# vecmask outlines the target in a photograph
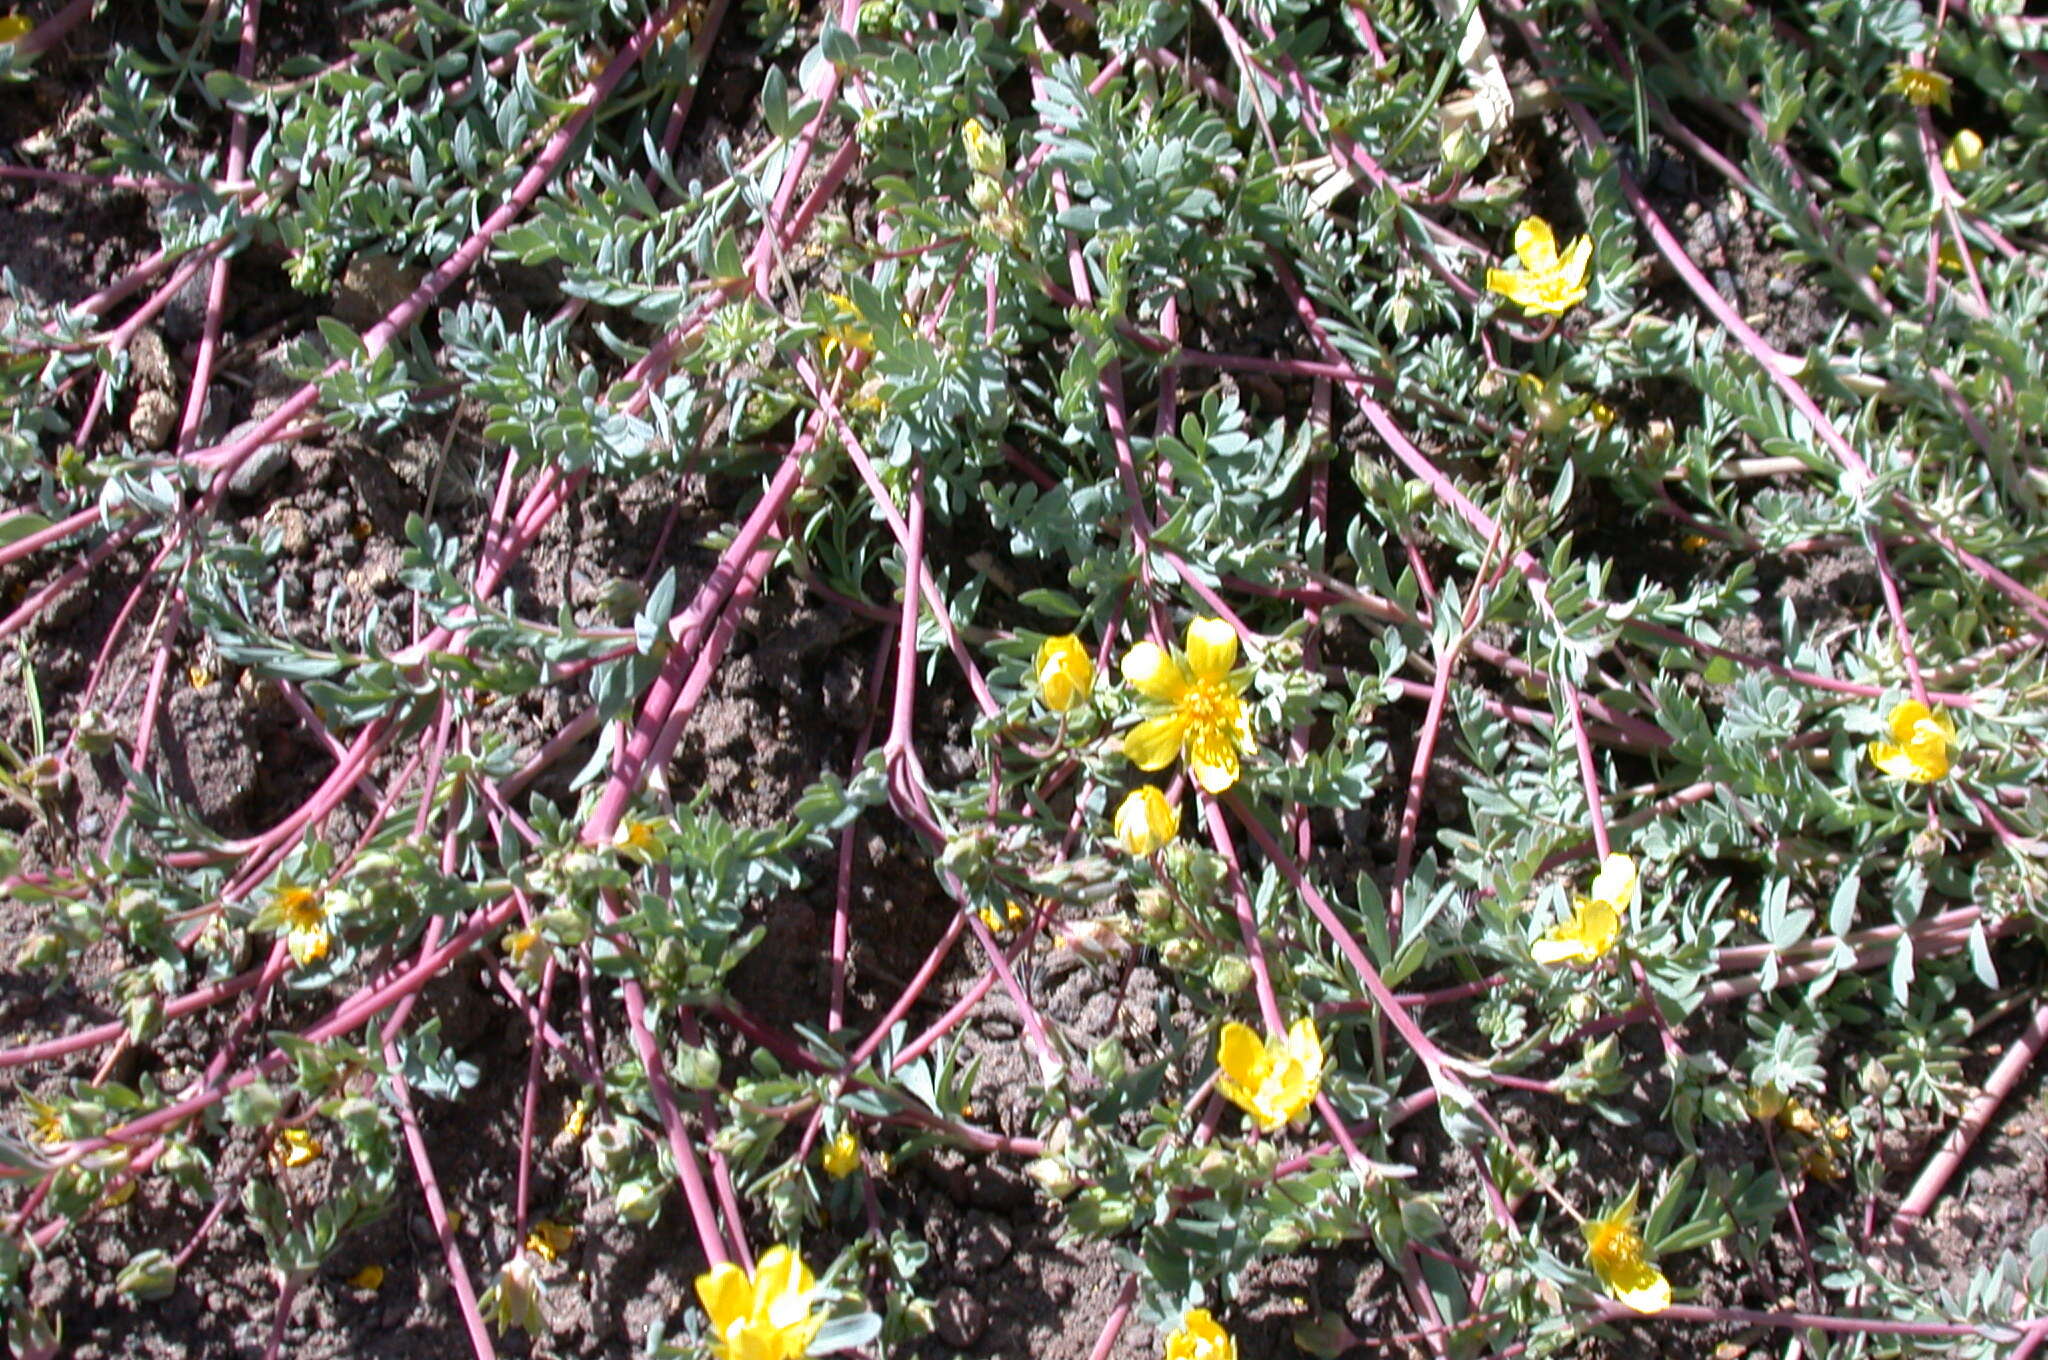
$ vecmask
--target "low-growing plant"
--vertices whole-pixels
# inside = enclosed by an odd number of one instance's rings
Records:
[[[913,1348],[935,1325],[929,1248],[874,1192],[920,1160],[996,1162],[1125,1266],[1096,1356],[1141,1319],[1169,1357],[1233,1357],[1261,1263],[1369,1243],[1397,1308],[1298,1313],[1292,1340],[1310,1353],[1578,1354],[1595,1334],[1701,1355],[1736,1330],[1781,1329],[1812,1354],[2035,1354],[2048,1338],[2048,1231],[1964,1281],[1880,1246],[1925,1219],[2042,1046],[2044,426],[2048,118],[2034,21],[2016,3],[1291,0],[367,2],[333,13],[333,57],[279,53],[258,0],[121,8],[80,0],[0,21],[0,67],[16,91],[91,77],[67,132],[0,165],[7,188],[138,198],[154,240],[81,297],[8,273],[0,319],[0,566],[17,699],[0,734],[0,859],[23,986],[78,985],[87,1022],[7,1040],[0,1293],[14,1354],[62,1352],[38,1272],[91,1231],[129,1244],[113,1284],[140,1308],[173,1293],[225,1219],[257,1234],[277,1285],[267,1353],[353,1233],[401,1200],[424,1216],[475,1354],[546,1332],[583,1212],[599,1208],[687,1258],[697,1297],[631,1341],[644,1354],[735,1359]],[[847,619],[853,683],[795,662],[806,705],[844,688],[855,757],[797,750],[808,787],[767,815],[695,777],[684,739],[739,663],[735,639],[798,595]],[[196,804],[166,712],[192,690],[280,713],[312,762],[242,835]],[[322,521],[392,564],[309,593],[305,517],[276,492],[280,452],[317,439],[365,460],[437,444],[400,513]],[[566,593],[536,580],[536,545],[636,490],[669,515],[657,538]],[[440,1130],[500,1114],[519,1130],[494,1232],[461,1224]],[[904,928],[870,836],[946,904],[914,972],[865,1000],[856,966]],[[773,947],[820,958],[825,997],[765,999],[740,982],[775,906],[815,889],[834,907]],[[493,1084],[442,1030],[476,977],[530,1048],[524,1083]],[[1115,1002],[1100,1025],[1057,1014],[1034,979],[1055,955],[1076,955]],[[258,267],[303,295],[265,335],[233,312]],[[997,1006],[1026,1077],[997,1094],[979,1071]],[[704,107],[718,62],[755,81],[737,125]],[[1730,1277],[1774,1252],[1794,1262],[1785,1298]],[[542,1164],[574,1191],[537,1204]],[[578,1092],[555,1123],[550,1073]]]

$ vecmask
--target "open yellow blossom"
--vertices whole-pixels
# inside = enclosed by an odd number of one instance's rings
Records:
[[[1532,957],[1544,965],[1591,963],[1606,955],[1619,938],[1622,921],[1633,904],[1638,891],[1638,878],[1633,858],[1622,854],[1608,854],[1587,895],[1573,897],[1573,916],[1549,930],[1532,945]]]
[[[1237,1360],[1237,1350],[1234,1339],[1213,1317],[1208,1310],[1199,1308],[1186,1311],[1178,1329],[1168,1335],[1165,1342],[1165,1360]]]
[[[324,959],[330,951],[331,939],[328,914],[322,896],[317,890],[288,883],[278,889],[272,903],[276,927],[286,933],[288,950],[293,960],[302,967]]]
[[[1086,649],[1077,636],[1070,635],[1045,638],[1037,652],[1034,667],[1041,698],[1049,709],[1064,713],[1086,701],[1093,682],[1094,667]]]
[[[515,967],[523,966],[536,948],[544,942],[538,926],[527,926],[519,930],[508,933],[503,942],[504,952]]]
[[[1176,757],[1184,758],[1197,784],[1209,793],[1221,793],[1236,784],[1240,771],[1240,752],[1251,749],[1249,719],[1241,696],[1248,679],[1234,674],[1239,642],[1235,629],[1219,618],[1197,618],[1188,625],[1184,655],[1172,655],[1149,640],[1136,644],[1122,659],[1122,673],[1127,683],[1164,712],[1139,723],[1124,736],[1124,754],[1141,769],[1155,771],[1168,767]]]
[[[1156,787],[1148,784],[1134,790],[1122,801],[1115,816],[1116,833],[1124,848],[1134,856],[1149,856],[1173,840],[1178,832],[1180,820],[1179,809]]]
[[[1889,77],[1884,88],[1886,92],[1902,96],[1916,107],[1938,106],[1944,110],[1949,108],[1952,83],[1949,78],[1935,71],[1913,67],[1904,63],[1893,63],[1888,67]]]
[[[644,864],[652,862],[660,852],[661,847],[656,835],[656,821],[628,819],[620,824],[613,834],[612,847],[619,854]]]
[[[306,1165],[318,1159],[323,1153],[322,1145],[306,1130],[299,1128],[287,1128],[280,1133],[272,1146],[271,1155],[283,1168],[292,1169]]]
[[[845,294],[826,294],[826,299],[835,317],[822,331],[820,349],[821,358],[827,368],[839,368],[858,355],[870,354],[874,351],[875,342],[872,332],[867,329],[855,304]]]
[[[1942,162],[1945,169],[1952,173],[1974,171],[1981,165],[1985,148],[1982,138],[1973,130],[1965,128],[1957,132],[1943,153]]]
[[[63,1144],[68,1141],[63,1125],[63,1112],[58,1106],[24,1095],[23,1099],[31,1111],[30,1137],[37,1145],[47,1148]]]
[[[1262,1041],[1255,1031],[1235,1021],[1225,1026],[1220,1039],[1218,1059],[1222,1072],[1218,1087],[1224,1096],[1250,1115],[1262,1130],[1274,1131],[1304,1114],[1318,1093],[1324,1054],[1312,1017],[1297,1019],[1285,1036],[1273,1035]]]
[[[1542,217],[1529,217],[1516,228],[1515,247],[1519,270],[1488,269],[1487,289],[1521,305],[1529,315],[1562,314],[1584,300],[1592,246],[1589,236],[1580,236],[1559,256],[1553,230]]]
[[[815,1279],[799,1257],[786,1246],[776,1245],[762,1255],[751,1275],[729,1261],[718,1265],[695,1281],[696,1292],[710,1319],[713,1352],[721,1360],[794,1360],[804,1354],[826,1318],[810,1308]]]
[[[535,1222],[525,1241],[525,1248],[546,1262],[553,1263],[569,1250],[574,1240],[574,1228],[548,1219]]]
[[[1947,777],[1951,767],[1950,748],[1956,740],[1956,729],[1947,715],[1917,700],[1905,700],[1893,708],[1888,718],[1890,741],[1874,741],[1869,748],[1870,757],[1883,773],[1893,779],[1919,784],[1937,782]]]
[[[1587,1261],[1606,1293],[1638,1313],[1653,1314],[1665,1310],[1672,1302],[1671,1286],[1661,1271],[1645,1259],[1645,1245],[1634,1221],[1637,1195],[1633,1190],[1625,1202],[1613,1213],[1580,1225],[1587,1245]]]
[[[851,1129],[845,1129],[823,1147],[821,1155],[821,1166],[833,1180],[843,1179],[860,1167],[860,1151],[858,1139]]]

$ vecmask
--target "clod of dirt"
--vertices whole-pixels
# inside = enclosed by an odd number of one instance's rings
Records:
[[[987,1310],[975,1296],[964,1288],[954,1287],[941,1292],[936,1302],[934,1320],[937,1333],[946,1344],[957,1349],[970,1349],[977,1343],[986,1329],[988,1321]]]
[[[373,326],[415,290],[424,276],[424,271],[385,254],[365,254],[351,260],[335,288],[333,296],[333,314],[336,319],[359,331]]]

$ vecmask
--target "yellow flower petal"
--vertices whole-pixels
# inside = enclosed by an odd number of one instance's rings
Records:
[[[1553,228],[1541,217],[1532,216],[1522,221],[1516,229],[1514,244],[1516,255],[1526,271],[1532,274],[1540,274],[1555,270],[1559,263]]]
[[[1264,1042],[1257,1033],[1243,1023],[1229,1022],[1222,1031],[1219,1042],[1218,1063],[1227,1078],[1240,1084],[1255,1083],[1258,1068],[1264,1054]]]
[[[1189,669],[1197,681],[1219,681],[1226,677],[1236,664],[1239,642],[1238,635],[1232,627],[1221,619],[1204,617],[1191,621],[1186,632],[1186,651]]]
[[[1645,1262],[1616,1272],[1609,1284],[1610,1291],[1616,1299],[1638,1313],[1655,1314],[1668,1308],[1672,1301],[1672,1291],[1668,1280],[1659,1269]]]
[[[1185,1313],[1180,1327],[1165,1339],[1165,1360],[1237,1360],[1237,1351],[1234,1340],[1206,1309],[1192,1309]]]
[[[1637,870],[1633,859],[1626,854],[1611,853],[1602,861],[1602,866],[1591,887],[1589,895],[1593,900],[1606,903],[1618,913],[1624,913],[1633,906],[1638,886]]]
[[[753,1291],[746,1273],[733,1263],[725,1261],[695,1280],[696,1291],[715,1332],[722,1335],[733,1322],[743,1317],[751,1307]]]
[[[1324,1061],[1324,1052],[1312,1017],[1304,1016],[1295,1021],[1288,1031],[1287,1048],[1289,1055],[1304,1068],[1319,1074]]]
[[[573,1245],[574,1229],[570,1226],[549,1220],[542,1220],[535,1223],[525,1242],[526,1249],[550,1263],[557,1261]]]
[[[1197,784],[1208,793],[1219,794],[1229,789],[1237,782],[1240,771],[1239,755],[1229,733],[1212,726],[1204,726],[1194,730],[1186,744],[1188,765]]]
[[[33,31],[34,25],[32,21],[18,14],[11,14],[0,18],[0,44],[10,44]]]
[[[1133,646],[1124,656],[1121,667],[1125,682],[1145,697],[1163,703],[1176,703],[1187,689],[1187,680],[1170,656],[1155,643],[1144,641]]]
[[[1169,765],[1180,755],[1183,738],[1187,725],[1184,717],[1177,712],[1142,722],[1125,734],[1123,746],[1126,757],[1141,769],[1151,771],[1162,769]]]

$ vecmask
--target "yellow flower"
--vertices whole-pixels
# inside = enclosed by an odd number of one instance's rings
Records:
[[[1005,153],[1002,138],[993,133],[978,119],[970,118],[963,122],[960,132],[962,146],[971,171],[977,175],[985,177],[999,176],[1004,169]]]
[[[359,1290],[374,1292],[380,1288],[385,1278],[385,1270],[380,1266],[373,1264],[365,1266],[344,1280],[349,1287]]]
[[[521,1252],[503,1265],[497,1280],[478,1301],[480,1309],[492,1318],[495,1327],[501,1335],[510,1327],[517,1327],[531,1334],[540,1334],[547,1326],[545,1307],[546,1287],[537,1275],[531,1259]]]
[[[856,306],[846,294],[826,294],[826,300],[834,314],[834,320],[823,328],[820,345],[821,359],[827,368],[841,367],[857,355],[873,353],[875,343],[874,337],[864,324]]]
[[[1581,1224],[1587,1247],[1588,1263],[1609,1295],[1638,1313],[1653,1314],[1666,1309],[1673,1299],[1670,1284],[1661,1271],[1645,1260],[1643,1239],[1634,1223],[1636,1195],[1633,1190],[1622,1206],[1610,1215]]]
[[[508,933],[503,942],[504,951],[515,967],[524,965],[532,952],[542,941],[542,935],[536,926],[527,926],[517,931]]]
[[[316,890],[288,883],[278,890],[272,904],[278,926],[286,930],[288,950],[293,960],[302,967],[326,958],[330,949],[331,937],[324,900]]]
[[[578,1099],[573,1105],[555,1142],[559,1144],[574,1142],[581,1139],[586,1129],[591,1103],[587,1096]]]
[[[546,1262],[553,1263],[569,1250],[574,1240],[574,1228],[548,1219],[536,1222],[525,1240],[525,1248]]]
[[[621,855],[644,864],[649,863],[660,853],[661,847],[655,833],[657,823],[652,820],[636,820],[630,819],[621,823],[612,836],[612,847]]]
[[[1950,173],[1974,171],[1981,165],[1985,148],[1982,138],[1973,130],[1966,128],[1957,132],[1944,152],[1941,162]]]
[[[851,1129],[844,1129],[825,1146],[821,1155],[821,1166],[833,1180],[843,1179],[860,1167],[860,1150],[858,1140]]]
[[[1218,1085],[1223,1095],[1251,1116],[1263,1131],[1274,1131],[1301,1116],[1318,1094],[1324,1054],[1313,1020],[1307,1016],[1295,1021],[1285,1036],[1272,1035],[1262,1042],[1256,1032],[1236,1021],[1225,1026],[1220,1039],[1218,1061],[1223,1073]]]
[[[777,1245],[763,1254],[751,1276],[729,1261],[696,1278],[696,1292],[711,1322],[713,1352],[721,1360],[792,1360],[803,1355],[825,1320],[823,1314],[811,1311],[811,1294],[816,1283],[810,1271],[789,1247]]]
[[[1134,856],[1149,856],[1174,839],[1179,829],[1180,816],[1178,808],[1169,802],[1159,788],[1148,784],[1133,791],[1123,800],[1115,816],[1116,834],[1126,850]]]
[[[1165,1344],[1165,1360],[1237,1360],[1237,1351],[1234,1340],[1205,1308],[1186,1311],[1178,1329],[1167,1336]]]
[[[318,1159],[323,1153],[322,1145],[309,1133],[299,1128],[288,1128],[281,1132],[272,1146],[271,1156],[285,1168],[292,1169],[306,1165]]]
[[[1609,952],[1619,937],[1623,918],[1632,906],[1638,891],[1638,877],[1632,857],[1621,854],[1608,854],[1587,895],[1573,897],[1574,913],[1569,920],[1551,928],[1532,947],[1532,957],[1541,964],[1593,963]]]
[[[1028,918],[1024,908],[1013,900],[1005,900],[1003,912],[999,914],[993,907],[981,907],[977,914],[991,933],[1003,933],[1023,923]]]
[[[1174,656],[1150,641],[1137,643],[1122,659],[1124,681],[1167,712],[1139,723],[1126,734],[1123,747],[1126,757],[1143,770],[1154,771],[1168,767],[1177,756],[1185,759],[1197,784],[1209,793],[1220,793],[1235,785],[1240,773],[1239,753],[1251,746],[1249,721],[1241,696],[1246,680],[1233,674],[1238,648],[1237,633],[1220,618],[1198,618],[1187,626],[1185,656]]]
[[[41,1101],[32,1096],[23,1096],[31,1112],[30,1139],[38,1145],[47,1148],[63,1144],[68,1141],[63,1125],[63,1111],[56,1105]]]
[[[18,14],[11,14],[0,18],[0,44],[11,44],[32,31],[34,27],[33,22]]]
[[[1568,247],[1560,258],[1551,226],[1541,217],[1528,217],[1517,227],[1514,244],[1520,270],[1488,269],[1487,288],[1519,304],[1530,315],[1561,314],[1584,300],[1591,253],[1591,238],[1582,235]]]
[[[1064,713],[1085,701],[1093,682],[1094,666],[1079,637],[1070,635],[1045,638],[1037,651],[1034,668],[1042,700],[1052,711]]]
[[[1946,111],[1950,104],[1951,82],[1949,78],[1931,70],[1913,67],[1903,63],[1892,63],[1888,68],[1890,75],[1884,88],[1887,93],[1901,95],[1917,107],[1939,106]]]
[[[1905,700],[1893,708],[1888,719],[1890,741],[1874,741],[1869,748],[1870,757],[1884,774],[1894,779],[1917,784],[1941,781],[1948,775],[1951,765],[1949,749],[1955,742],[1956,730],[1945,713],[1932,710],[1918,700]]]

